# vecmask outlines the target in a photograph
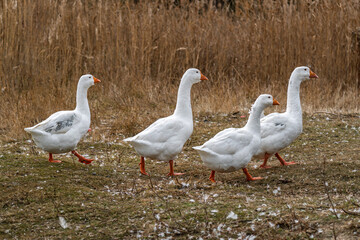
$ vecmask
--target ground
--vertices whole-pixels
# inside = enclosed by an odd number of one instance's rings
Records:
[[[302,135],[289,147],[281,151],[280,155],[289,161],[296,161],[296,165],[282,167],[274,156],[269,161],[270,169],[260,169],[261,160],[253,160],[248,167],[250,173],[254,176],[261,176],[265,179],[252,182],[247,182],[242,171],[216,175],[217,183],[213,184],[208,179],[210,171],[203,166],[199,156],[191,147],[202,143],[224,128],[244,126],[246,119],[237,114],[206,116],[199,115],[195,118],[195,131],[176,161],[175,170],[186,174],[179,177],[167,177],[168,165],[157,161],[146,160],[146,168],[151,177],[140,175],[138,167],[139,158],[131,147],[119,143],[122,137],[117,140],[94,142],[90,134],[78,147],[79,152],[96,159],[91,165],[84,165],[76,161],[75,157],[69,154],[55,155],[55,159],[61,159],[62,163],[48,163],[46,154],[35,147],[33,142],[26,140],[0,144],[0,239],[132,239],[137,238],[174,239],[214,239],[221,238],[246,239],[360,239],[360,114],[342,115],[317,113],[304,116],[304,129]]]

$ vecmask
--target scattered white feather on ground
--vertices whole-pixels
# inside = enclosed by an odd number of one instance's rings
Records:
[[[274,195],[281,194],[281,188],[279,187],[276,188],[278,189],[273,190],[273,193]]]
[[[234,220],[238,219],[238,215],[231,211],[228,215],[227,218],[228,219],[234,219]]]
[[[61,226],[61,227],[65,229],[69,227],[64,217],[59,216],[59,223]]]

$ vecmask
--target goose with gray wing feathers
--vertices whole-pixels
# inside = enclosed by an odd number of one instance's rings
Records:
[[[36,145],[45,151],[49,152],[49,162],[62,162],[58,160],[54,160],[52,154],[65,153],[71,151],[74,155],[78,157],[79,161],[86,164],[89,164],[94,160],[85,158],[76,152],[75,149],[80,140],[90,129],[90,111],[87,98],[87,90],[96,83],[100,82],[100,80],[89,74],[82,76],[79,80],[77,88],[76,103],[76,108],[71,111],[60,111],[53,114],[45,120],[32,127],[26,128],[24,130],[32,135],[32,137]]]

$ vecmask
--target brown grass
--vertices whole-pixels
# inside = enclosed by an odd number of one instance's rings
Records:
[[[91,73],[103,81],[101,85],[92,88],[89,95],[94,126],[104,130],[105,136],[134,133],[158,117],[167,115],[172,112],[176,101],[177,86],[184,71],[190,67],[197,67],[209,78],[209,82],[196,85],[193,90],[193,107],[195,112],[228,112],[247,109],[256,96],[266,92],[274,95],[285,107],[287,82],[291,72],[296,66],[309,65],[320,76],[320,80],[304,83],[302,89],[303,109],[308,112],[323,111],[359,112],[359,31],[360,21],[358,0],[319,1],[315,0],[299,1],[265,1],[261,4],[251,0],[234,1],[233,11],[217,8],[203,1],[187,4],[182,0],[179,7],[164,1],[141,1],[137,4],[127,1],[47,1],[5,0],[0,3],[0,101],[0,130],[3,139],[24,137],[23,127],[33,125],[58,110],[71,109],[75,106],[75,90],[77,81],[82,74]]]

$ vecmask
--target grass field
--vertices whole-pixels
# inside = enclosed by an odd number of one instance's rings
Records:
[[[36,149],[33,143],[27,140],[3,144],[0,148],[0,239],[127,239],[142,238],[165,239],[173,238],[178,239],[202,238],[207,239],[225,238],[254,239],[360,239],[360,149],[359,145],[360,131],[360,115],[315,114],[305,116],[303,134],[289,147],[281,152],[285,159],[295,161],[297,165],[282,167],[275,158],[270,159],[271,169],[259,169],[260,161],[252,161],[249,166],[250,173],[254,176],[263,176],[263,180],[248,183],[241,171],[227,174],[217,174],[218,183],[212,184],[208,179],[210,171],[203,166],[199,157],[191,147],[202,143],[223,128],[244,125],[246,118],[240,118],[241,114],[203,115],[196,115],[194,133],[176,162],[175,170],[185,172],[184,176],[173,178],[167,177],[168,165],[155,161],[146,161],[151,178],[140,175],[138,167],[139,158],[132,148],[121,144],[122,137],[113,141],[96,141],[90,133],[80,145],[78,151],[96,159],[91,166],[82,165],[69,155],[55,155],[64,162],[57,164],[50,164],[47,160],[47,154]],[[64,218],[67,223],[66,229],[60,226],[59,217]]]

